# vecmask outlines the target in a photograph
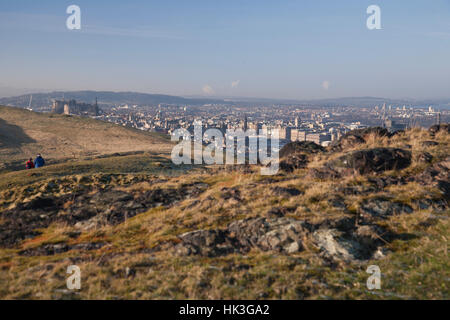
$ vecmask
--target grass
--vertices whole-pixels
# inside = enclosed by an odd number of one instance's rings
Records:
[[[68,236],[74,227],[55,223],[42,230],[41,236],[25,241],[15,248],[0,248],[0,298],[7,299],[264,299],[449,299],[450,261],[448,257],[448,239],[450,232],[450,210],[437,213],[433,209],[419,210],[414,203],[419,199],[442,200],[442,194],[436,188],[426,188],[414,182],[366,194],[346,195],[339,191],[344,187],[352,186],[364,189],[369,187],[368,177],[355,175],[338,180],[314,181],[306,175],[307,169],[298,170],[290,174],[281,173],[268,178],[251,172],[230,171],[220,166],[187,171],[190,167],[180,168],[175,175],[168,157],[147,153],[86,160],[49,166],[30,175],[26,171],[2,174],[0,178],[0,193],[7,203],[32,196],[38,192],[56,192],[47,189],[49,181],[59,179],[73,188],[86,184],[98,184],[122,190],[142,192],[156,188],[177,188],[195,182],[206,182],[209,187],[204,193],[184,200],[171,207],[157,207],[135,216],[118,225],[85,230],[75,239]],[[173,254],[170,244],[177,243],[179,234],[195,230],[220,228],[237,219],[264,216],[275,206],[294,208],[288,213],[289,217],[314,223],[355,216],[361,203],[367,199],[382,197],[410,205],[416,210],[413,214],[394,215],[383,221],[383,227],[397,234],[407,234],[412,237],[398,239],[386,244],[386,256],[379,260],[330,264],[319,256],[318,249],[309,238],[304,241],[305,251],[289,255],[253,250],[244,255],[236,254],[212,258],[195,256],[180,257]],[[447,136],[439,135],[433,139],[441,145],[423,149],[421,142],[432,139],[425,131],[414,130],[382,142],[395,146],[411,144],[413,152],[429,151],[437,162],[449,153],[450,140]],[[51,256],[20,256],[19,250],[55,243],[75,244],[101,241],[106,244],[102,248],[90,251],[74,250]],[[76,263],[82,269],[82,289],[77,292],[65,291],[66,268]],[[380,267],[382,274],[381,290],[371,291],[366,288],[367,267],[374,264]],[[271,191],[275,186],[295,188],[304,193],[294,198],[275,194]],[[424,169],[423,164],[413,163],[412,168],[384,173],[384,175],[408,175]],[[238,189],[241,200],[223,198],[223,188]],[[329,200],[341,197],[348,207],[348,211],[333,207]],[[378,145],[376,139],[371,139],[367,144],[354,147],[362,149]],[[327,155],[321,155],[310,167],[326,160]],[[159,245],[162,251],[151,251]]]
[[[103,155],[109,155],[120,152],[131,152],[144,151],[168,155],[173,145],[170,141],[169,137],[158,133],[151,133],[106,122],[83,117],[31,112],[23,109],[0,106],[0,172],[22,169],[27,159],[41,153],[49,163],[57,163],[68,160],[82,160],[88,157],[95,157]]]

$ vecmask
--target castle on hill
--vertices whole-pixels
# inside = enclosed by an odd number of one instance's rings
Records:
[[[52,113],[71,115],[90,116],[99,116],[99,109],[98,104],[96,99],[95,104],[80,103],[73,99],[68,101],[62,100],[54,100],[52,106]]]

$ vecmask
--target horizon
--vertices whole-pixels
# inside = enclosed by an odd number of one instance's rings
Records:
[[[333,101],[349,99],[367,99],[392,101],[415,102],[440,102],[448,100],[450,104],[450,97],[436,98],[426,98],[420,99],[408,97],[401,97],[397,98],[377,96],[340,96],[323,98],[303,99],[290,99],[284,98],[262,97],[240,96],[234,96],[212,95],[208,96],[200,95],[178,95],[154,92],[144,92],[125,90],[96,90],[90,89],[70,90],[54,89],[56,90],[44,89],[23,89],[23,93],[11,95],[2,95],[2,89],[21,90],[16,88],[8,88],[0,87],[0,99],[17,98],[15,97],[38,95],[43,94],[64,93],[68,94],[81,92],[104,93],[110,93],[119,94],[128,93],[150,95],[158,95],[172,97],[176,97],[188,99],[219,100],[233,100],[240,101],[237,99],[248,100],[263,101],[267,100],[270,101],[295,103],[328,101]]]
[[[284,6],[263,1],[240,4],[234,1],[224,3],[192,2],[150,3],[135,1],[124,3],[76,1],[81,10],[81,30],[68,30],[65,24],[68,17],[66,10],[72,2],[65,1],[55,4],[48,0],[38,4],[21,1],[0,3],[0,26],[4,47],[0,54],[2,73],[0,80],[0,98],[40,92],[90,90],[95,91],[132,92],[206,98],[225,97],[279,100],[318,100],[357,97],[376,97],[399,100],[430,100],[449,99],[450,65],[447,58],[450,51],[450,0],[441,0],[431,3],[421,0],[412,2],[360,1],[305,3],[286,1]],[[367,7],[375,3],[381,7],[381,30],[368,30],[366,26]]]

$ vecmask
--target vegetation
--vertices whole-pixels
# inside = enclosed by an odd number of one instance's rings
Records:
[[[14,211],[21,215],[21,208],[36,199],[52,199],[58,202],[54,221],[37,230],[37,234],[10,245],[0,245],[0,298],[17,299],[450,299],[449,278],[448,239],[450,232],[448,198],[435,184],[425,185],[411,178],[444,161],[449,156],[450,138],[447,133],[439,133],[433,137],[426,130],[415,129],[387,138],[369,137],[366,142],[338,152],[312,154],[306,167],[272,176],[259,176],[259,166],[230,167],[218,166],[176,169],[167,158],[153,153],[129,154],[53,165],[31,172],[23,171],[0,174],[0,226],[8,221]],[[234,221],[256,217],[272,218],[277,207],[285,218],[307,222],[312,226],[332,225],[346,221],[356,223],[363,207],[375,199],[385,199],[389,205],[399,203],[412,209],[408,214],[396,213],[376,221],[376,227],[386,231],[377,235],[382,243],[383,255],[349,260],[326,257],[311,235],[306,235],[302,241],[303,249],[291,254],[254,248],[245,253],[234,253],[212,256],[177,254],[176,248],[181,242],[180,234],[198,230],[221,230]],[[409,168],[368,175],[350,174],[338,179],[317,179],[308,174],[312,168],[319,168],[331,160],[350,151],[385,146],[404,148],[409,144],[413,160]],[[135,200],[152,198],[151,206],[116,223],[83,224],[71,222],[72,208],[86,201],[90,207],[97,206],[99,216],[107,216],[99,199],[93,204],[96,194],[108,200],[112,192],[129,194]],[[82,290],[72,291],[66,288],[67,266],[77,264],[82,270]],[[378,265],[382,271],[381,290],[369,291],[366,286],[368,265]],[[401,177],[405,183],[393,183],[377,188],[373,181],[388,181]],[[432,156],[431,162],[423,162],[420,157],[425,151]],[[114,206],[127,206],[113,201],[108,210],[115,211]],[[425,200],[432,204],[425,208],[420,202]],[[290,190],[296,190],[296,195],[289,194]],[[436,145],[423,142],[436,141]]]

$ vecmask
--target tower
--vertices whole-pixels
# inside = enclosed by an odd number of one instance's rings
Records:
[[[99,114],[98,99],[96,96],[94,110],[96,116],[100,115]]]
[[[298,116],[296,116],[295,121],[295,127],[298,128],[299,128],[300,120]]]

